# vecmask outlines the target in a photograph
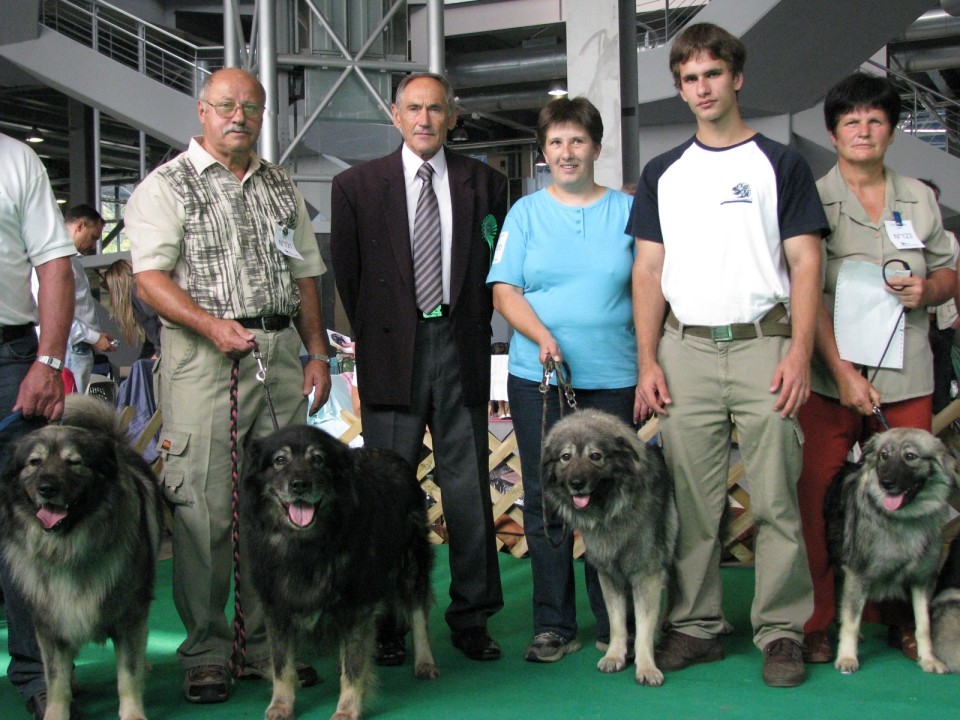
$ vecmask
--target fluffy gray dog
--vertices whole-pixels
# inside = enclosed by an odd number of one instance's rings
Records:
[[[626,668],[628,597],[632,597],[636,626],[635,649],[637,683],[659,687],[663,682],[663,674],[655,665],[653,652],[661,595],[674,559],[678,528],[672,483],[660,453],[646,447],[631,428],[610,414],[594,410],[579,410],[562,419],[548,432],[542,454],[541,473],[544,501],[573,529],[582,533],[588,558],[598,572],[611,628],[609,648],[598,664],[600,672],[616,672]]]
[[[843,585],[840,606],[840,640],[835,667],[846,674],[859,669],[857,649],[862,610],[867,600],[911,597],[914,614],[919,664],[925,672],[944,673],[947,669],[934,653],[931,641],[929,603],[937,576],[942,549],[941,530],[948,516],[948,499],[957,487],[955,460],[941,441],[926,431],[908,428],[895,428],[876,435],[866,444],[861,464],[853,471],[838,477],[829,490],[825,505],[828,544],[832,560],[843,572]]]

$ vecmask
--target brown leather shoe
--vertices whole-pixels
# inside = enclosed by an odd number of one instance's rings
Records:
[[[207,665],[190,668],[186,671],[183,684],[184,698],[191,703],[206,704],[224,702],[228,699],[230,687],[230,675],[225,667],[217,665]]]
[[[914,629],[895,626],[889,626],[887,634],[887,642],[889,646],[900,650],[909,660],[918,661],[918,649]]]
[[[788,638],[779,638],[768,643],[763,649],[763,680],[769,687],[794,687],[803,683],[805,676],[805,671],[801,643]]]
[[[803,662],[811,664],[830,663],[833,659],[833,652],[831,642],[827,631],[815,631],[805,634],[802,647]]]
[[[703,639],[694,637],[676,630],[670,630],[660,641],[654,650],[655,662],[661,671],[667,672],[680,670],[692,665],[722,660],[724,656],[722,645],[719,638]]]

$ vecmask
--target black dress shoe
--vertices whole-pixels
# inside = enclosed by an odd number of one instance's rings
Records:
[[[386,635],[380,635],[377,640],[376,651],[374,660],[376,665],[386,667],[393,667],[403,665],[405,661],[406,656],[404,636]]]
[[[490,661],[499,659],[501,654],[500,647],[489,634],[485,627],[475,626],[458,631],[453,631],[452,640],[453,646],[462,651],[467,658],[480,661]]]

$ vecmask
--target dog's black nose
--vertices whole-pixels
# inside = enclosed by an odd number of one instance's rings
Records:
[[[60,483],[55,481],[53,478],[44,478],[39,481],[37,485],[37,493],[43,498],[48,500],[57,497],[61,491]]]
[[[299,494],[307,492],[310,488],[310,484],[309,480],[298,477],[292,478],[289,483],[289,488],[291,492]]]

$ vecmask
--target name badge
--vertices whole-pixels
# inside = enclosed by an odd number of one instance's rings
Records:
[[[293,243],[293,231],[285,225],[278,224],[273,233],[273,240],[276,245],[278,250],[288,257],[296,258],[298,260],[303,260],[303,256],[297,251],[297,247]]]
[[[896,220],[884,222],[888,237],[897,248],[902,250],[909,249],[917,249],[925,247],[923,243],[917,236],[913,227],[911,220],[902,220],[898,223]]]

